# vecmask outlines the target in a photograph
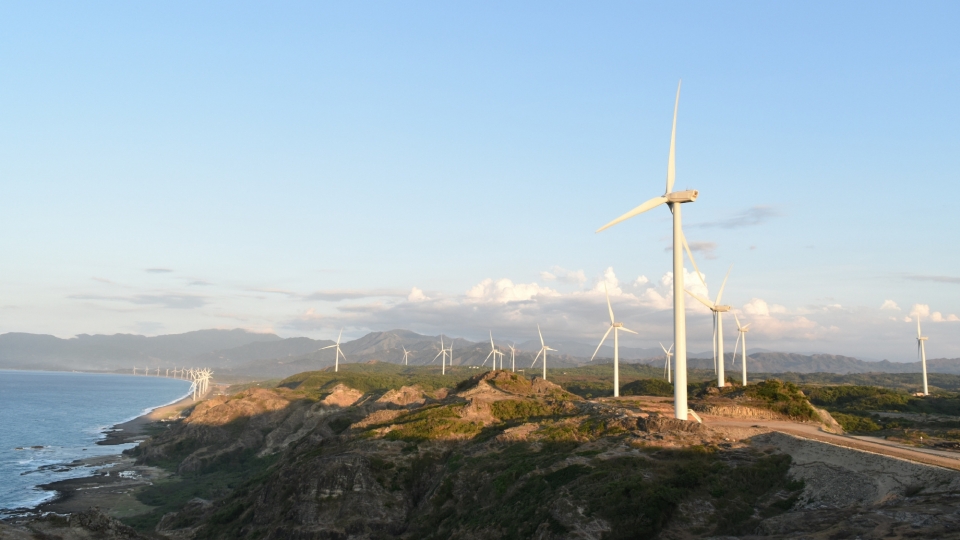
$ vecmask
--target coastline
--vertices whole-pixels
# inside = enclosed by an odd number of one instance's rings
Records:
[[[15,516],[1,521],[18,521],[50,513],[63,515],[83,512],[93,507],[100,507],[106,515],[118,518],[142,513],[152,509],[134,498],[138,488],[168,476],[170,472],[151,466],[137,465],[135,459],[123,454],[118,448],[116,453],[76,460],[62,465],[69,468],[92,468],[90,475],[36,485],[39,489],[55,493],[53,497],[31,508],[16,509]],[[177,400],[149,410],[133,419],[116,424],[103,431],[103,438],[94,444],[105,446],[112,446],[138,443],[148,438],[151,431],[179,419],[205,396],[200,397],[195,402],[189,394]]]
[[[95,444],[102,445],[115,445],[140,442],[150,435],[146,433],[148,426],[157,423],[174,421],[180,418],[186,410],[190,409],[196,403],[189,394],[188,395],[172,403],[153,409],[146,413],[131,420],[116,424],[104,432],[105,437]]]

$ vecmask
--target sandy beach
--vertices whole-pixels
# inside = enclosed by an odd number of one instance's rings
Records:
[[[178,418],[197,403],[189,396],[172,404],[158,408],[146,414],[129,421],[114,426],[106,432],[106,437],[102,440],[97,442],[98,445],[115,445],[142,441],[148,436],[147,427],[158,422],[168,422]]]

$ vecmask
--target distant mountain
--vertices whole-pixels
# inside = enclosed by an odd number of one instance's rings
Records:
[[[237,329],[233,330],[203,330],[179,334],[150,337],[126,334],[106,335],[90,335],[82,334],[70,339],[63,339],[53,336],[22,333],[9,333],[0,335],[0,368],[64,370],[106,370],[129,369],[138,366],[163,364],[168,365],[181,365],[202,354],[221,349],[228,349],[259,342],[277,341],[282,339],[274,334],[262,334]]]
[[[67,340],[47,335],[12,333],[0,335],[0,368],[25,369],[111,371],[128,371],[134,367],[169,368],[180,366],[201,366],[213,368],[217,376],[225,378],[276,378],[333,366],[335,349],[322,349],[335,342],[298,337],[285,339],[273,334],[261,334],[238,330],[202,330],[190,333],[150,337],[125,334],[109,335],[81,335]],[[822,372],[842,374],[877,372],[888,373],[920,373],[919,362],[866,361],[852,357],[824,354],[797,354],[751,349],[748,355],[748,370],[752,373],[809,373]],[[439,364],[440,336],[428,336],[401,329],[371,333],[358,339],[342,342],[341,347],[348,363],[369,362],[402,363],[404,347],[410,352],[411,365]],[[548,356],[548,368],[564,368],[587,364],[597,345],[566,340],[546,342],[556,350]],[[489,342],[443,336],[444,349],[453,347],[454,365],[491,365]],[[621,347],[621,361],[663,366],[663,350]],[[536,339],[517,344],[515,361],[518,369],[529,370],[541,343]],[[927,371],[935,373],[960,374],[960,359],[930,359]],[[713,369],[712,352],[688,354],[689,368]],[[604,345],[593,364],[612,363],[612,347]],[[728,372],[738,371],[740,358],[728,353],[725,358]],[[505,353],[504,367],[510,366],[511,352],[501,340],[496,346]]]

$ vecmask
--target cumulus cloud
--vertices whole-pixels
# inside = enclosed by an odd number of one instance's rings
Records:
[[[889,310],[900,311],[901,309],[897,304],[897,303],[892,300],[885,300],[879,309],[884,310]]]
[[[428,298],[421,289],[417,288],[418,287],[413,287],[410,293],[407,298],[408,301],[413,302],[418,302],[428,300]]]
[[[509,279],[501,279],[494,281],[493,279],[487,278],[467,291],[465,296],[469,301],[480,302],[504,303],[522,301],[528,301],[538,296],[558,296],[558,292],[535,283],[525,284],[520,283],[515,284]]]
[[[640,275],[634,280],[633,285],[636,287],[641,287],[648,284],[651,281],[644,275]]]

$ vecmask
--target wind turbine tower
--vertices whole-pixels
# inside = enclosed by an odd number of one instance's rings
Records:
[[[675,418],[684,420],[688,419],[687,386],[687,358],[685,324],[683,261],[681,204],[694,202],[698,196],[698,190],[673,191],[676,173],[676,123],[680,92],[680,84],[678,84],[673,119],[666,180],[666,189],[663,195],[647,201],[597,230],[598,232],[666,203],[672,212],[673,224],[673,264],[674,340],[676,348]]]
[[[445,374],[446,361],[446,357],[448,350],[444,347],[443,336],[441,333],[440,339],[441,338],[439,351],[433,360],[434,362],[437,358],[442,356],[441,360],[442,364],[442,374]],[[450,350],[452,355],[452,344]]]
[[[746,362],[747,358],[746,351],[745,336],[751,323],[745,325],[741,325],[735,312],[733,312],[738,329],[738,340],[736,345],[735,343],[734,361],[736,357],[737,347],[742,341],[743,350],[742,353],[742,382],[743,386],[747,386],[747,369]]]
[[[515,363],[515,349],[514,345],[509,345],[508,347],[510,348],[511,352],[511,368],[512,372],[516,372]]]
[[[492,336],[492,331],[490,331],[490,340],[491,350],[481,365],[482,368],[492,355],[493,359],[493,369],[496,370],[497,368],[497,359],[499,352],[496,348]]]
[[[547,351],[557,351],[547,346],[546,347],[539,325],[537,325],[539,335],[542,347],[541,348],[531,365],[531,369],[535,364],[536,362],[542,354],[543,358],[542,373],[542,379],[547,380],[546,370],[547,368]]]
[[[322,350],[336,347],[335,348],[335,372],[338,372],[339,359],[341,356],[346,359],[340,348],[340,342],[342,337],[342,333],[343,329],[341,329],[340,333],[337,340],[335,344],[330,346],[324,347],[319,350]]]
[[[921,360],[923,383],[923,396],[929,396],[928,387],[927,370],[925,352],[925,343],[928,339],[928,337],[922,336],[920,324],[920,316],[918,312],[917,317],[918,338],[917,336],[918,350]]]
[[[619,347],[618,332],[621,330],[631,333],[636,334],[637,332],[625,328],[622,323],[616,322],[610,301],[606,283],[604,282],[606,299],[610,321],[610,325],[590,360],[592,362],[605,340],[609,335],[612,330],[614,334],[614,374],[613,393],[614,397],[619,397]]]

